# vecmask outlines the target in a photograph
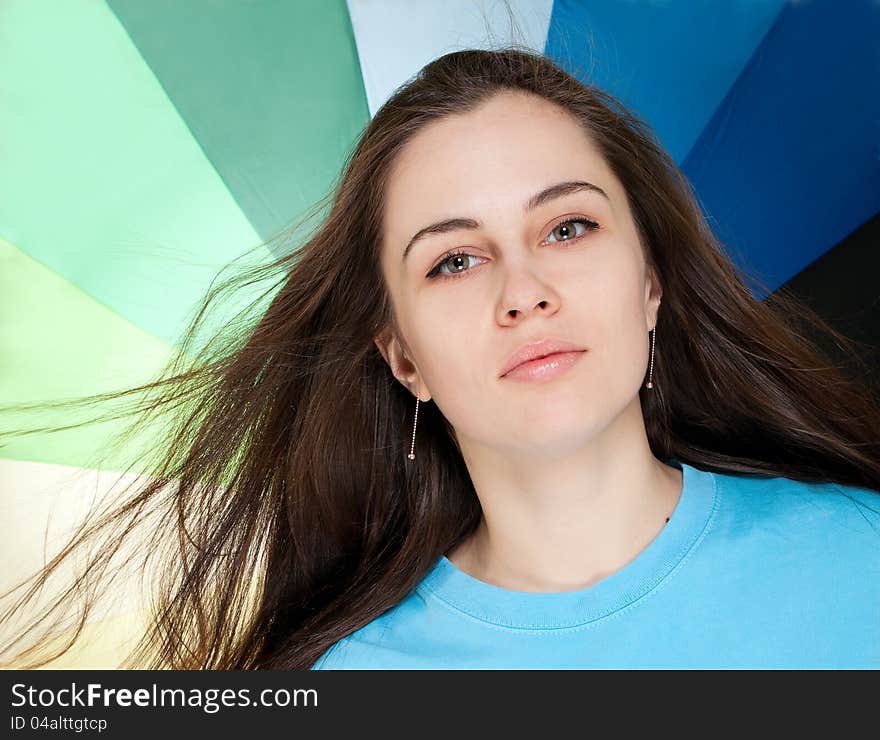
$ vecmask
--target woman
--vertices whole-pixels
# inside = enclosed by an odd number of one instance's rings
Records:
[[[194,366],[148,387],[167,389],[150,410],[190,403],[148,485],[69,546],[68,554],[90,541],[150,520],[144,567],[162,561],[157,607],[131,666],[190,668],[318,668],[880,667],[880,409],[870,394],[803,338],[794,323],[804,317],[849,351],[852,345],[789,295],[756,301],[702,217],[688,183],[645,126],[605,93],[582,84],[542,55],[511,48],[450,53],[430,63],[377,112],[347,163],[327,218],[302,247],[257,274],[283,271],[278,291],[240,343],[220,335]],[[81,582],[105,573],[100,567],[82,573]],[[168,533],[171,552],[154,544]]]

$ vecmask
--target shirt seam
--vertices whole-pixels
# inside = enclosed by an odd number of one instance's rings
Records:
[[[711,530],[721,505],[722,490],[716,475],[711,471],[706,471],[713,481],[713,500],[712,507],[701,529],[683,549],[681,553],[676,559],[673,566],[634,598],[622,605],[581,622],[557,626],[533,624],[521,624],[513,625],[500,623],[479,614],[462,609],[441,596],[428,584],[421,584],[417,590],[436,600],[444,607],[468,618],[501,631],[528,632],[573,632],[588,629],[600,622],[610,620],[636,606],[653,594],[660,591],[677,573],[691,557]]]

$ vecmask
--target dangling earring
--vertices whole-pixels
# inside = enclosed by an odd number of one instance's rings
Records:
[[[653,369],[654,351],[656,331],[656,327],[659,320],[658,316],[658,320],[655,324],[655,328],[651,330],[651,335],[652,341],[651,346],[650,365],[649,376],[648,380],[646,384],[646,388],[653,389],[652,376]]]
[[[656,331],[656,327],[651,331],[652,337],[652,345],[650,361],[650,365],[649,378],[646,384],[646,388],[653,389],[652,378],[653,363],[654,351],[654,339]]]
[[[415,438],[415,434],[417,422],[418,412],[419,398],[417,394],[416,398],[416,402],[414,422],[412,440],[410,453],[407,455],[408,459],[413,460],[415,459],[414,450]]]

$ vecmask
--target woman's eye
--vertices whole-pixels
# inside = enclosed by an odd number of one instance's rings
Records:
[[[556,242],[568,241],[581,236],[586,232],[598,228],[598,224],[587,219],[578,217],[567,219],[559,223],[551,230],[550,235],[559,234],[561,238],[557,239]],[[576,229],[571,226],[582,226],[583,228],[578,234]]]
[[[453,278],[463,274],[468,271],[467,263],[468,259],[480,260],[478,258],[465,252],[454,252],[446,254],[427,275],[430,280],[439,275],[444,278],[452,277]],[[451,269],[450,273],[441,272],[442,267],[449,265]]]

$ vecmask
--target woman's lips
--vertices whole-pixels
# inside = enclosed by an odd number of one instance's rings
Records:
[[[544,357],[526,362],[517,366],[502,377],[528,382],[543,382],[557,377],[565,373],[579,361],[585,350],[561,352],[548,355]]]

